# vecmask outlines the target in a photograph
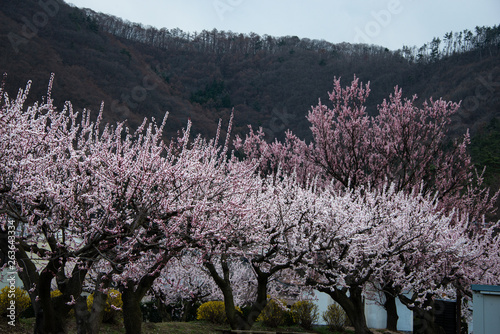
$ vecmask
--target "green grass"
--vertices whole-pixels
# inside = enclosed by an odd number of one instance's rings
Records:
[[[194,321],[190,322],[173,322],[151,323],[143,323],[142,328],[142,334],[198,334],[202,333],[207,334],[220,334],[223,329],[227,330],[231,328],[227,325],[217,325],[204,321]],[[35,322],[35,318],[19,319],[15,327],[8,326],[4,319],[0,320],[0,332],[14,334],[32,334]],[[260,323],[256,323],[253,327],[254,330],[267,331],[292,332],[330,334],[326,326],[317,326],[309,331],[303,329],[297,326],[281,327],[274,329],[264,326]],[[125,331],[122,323],[122,319],[117,319],[116,323],[110,324],[103,323],[99,332],[103,334],[123,334]],[[68,334],[76,334],[76,325],[73,318],[68,320]],[[355,332],[348,330],[343,333],[337,332],[332,334],[351,334]]]
[[[146,323],[142,324],[142,334],[158,334],[162,333],[183,334],[197,334],[201,333],[214,334],[221,334],[216,330],[229,329],[229,326],[211,324],[203,321],[195,321],[186,323],[180,322]],[[0,333],[21,334],[32,334],[35,322],[35,318],[30,318],[26,319],[21,319],[17,322],[15,327],[9,326],[4,319],[0,319]],[[99,333],[106,334],[121,334],[126,333],[120,318],[116,322],[111,324],[107,323],[102,324]],[[74,319],[69,319],[67,329],[67,334],[77,334],[76,325]]]
[[[191,334],[203,333],[212,334],[221,334],[216,330],[229,329],[229,326],[217,325],[205,322],[199,321],[195,321],[191,322],[174,322],[152,323],[143,323],[143,333],[149,334],[158,333],[184,334],[182,333]]]
[[[329,331],[327,326],[316,326],[312,329],[314,329],[315,333],[326,334],[354,334],[354,331],[349,329],[345,329],[344,331],[337,331],[331,332]]]

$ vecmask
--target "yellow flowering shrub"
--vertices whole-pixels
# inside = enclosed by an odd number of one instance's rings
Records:
[[[205,320],[213,323],[220,324],[224,324],[228,322],[228,320],[225,311],[225,306],[223,301],[211,301],[204,303],[198,308],[197,313],[197,320]],[[241,313],[243,313],[239,307],[236,307],[236,310]]]
[[[115,314],[121,310],[123,305],[121,294],[118,290],[113,289],[109,289],[107,293],[106,306],[105,304],[103,322],[111,322],[114,318]],[[93,304],[93,293],[87,297],[87,306],[90,312]]]
[[[62,292],[59,290],[52,290],[50,294],[50,297],[53,298],[57,297],[62,295]]]
[[[283,301],[278,301],[274,299],[270,299],[267,304],[265,308],[264,308],[259,316],[256,321],[261,322],[265,325],[271,327],[276,328],[285,324],[290,317],[290,312],[286,306],[286,303]]]
[[[113,289],[109,289],[111,290],[108,290],[107,295],[108,296],[106,301],[105,312],[110,312],[113,310],[121,309],[123,305],[121,294],[118,290]],[[87,297],[87,306],[89,310],[91,310],[93,303],[93,293]]]
[[[318,310],[318,306],[314,304],[314,303],[310,301],[305,300],[303,301],[298,301],[292,305],[291,310],[292,315],[294,322],[299,324],[302,327],[306,329],[311,329],[313,324],[318,320],[319,316]]]
[[[0,314],[4,315],[9,313],[8,308],[12,305],[11,302],[13,299],[15,308],[16,320],[19,314],[31,305],[31,302],[28,293],[24,290],[20,288],[16,287],[12,291],[9,285],[0,290]]]
[[[343,332],[347,324],[348,318],[344,310],[337,304],[330,304],[327,309],[327,311],[323,312],[322,317],[327,324],[331,332],[338,331]]]

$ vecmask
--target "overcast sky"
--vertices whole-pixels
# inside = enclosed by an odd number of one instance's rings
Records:
[[[301,38],[320,39],[335,43],[343,42],[377,44],[396,51],[404,45],[413,46],[420,46],[436,37],[442,38],[445,33],[451,31],[473,30],[477,26],[491,26],[500,24],[500,0],[315,0],[66,0],[76,6],[90,8],[98,12],[109,14],[131,21],[160,28],[179,28],[187,32],[217,29],[239,33],[247,33],[254,32],[260,35],[283,36],[297,36]]]

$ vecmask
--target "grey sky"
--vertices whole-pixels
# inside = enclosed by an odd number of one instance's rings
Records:
[[[420,46],[436,37],[442,38],[445,33],[451,31],[473,30],[477,26],[491,26],[500,24],[500,0],[307,0],[146,0],[67,0],[78,7],[85,7],[131,21],[153,26],[159,28],[164,27],[171,29],[176,27],[188,32],[216,29],[241,33],[255,32],[260,35],[282,36],[293,35],[303,38],[320,39],[335,43],[343,42],[377,44],[395,50],[405,45]]]

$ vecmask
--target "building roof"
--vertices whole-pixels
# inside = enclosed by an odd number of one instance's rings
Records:
[[[500,293],[500,286],[498,285],[471,285],[471,289],[476,292],[495,292]]]

